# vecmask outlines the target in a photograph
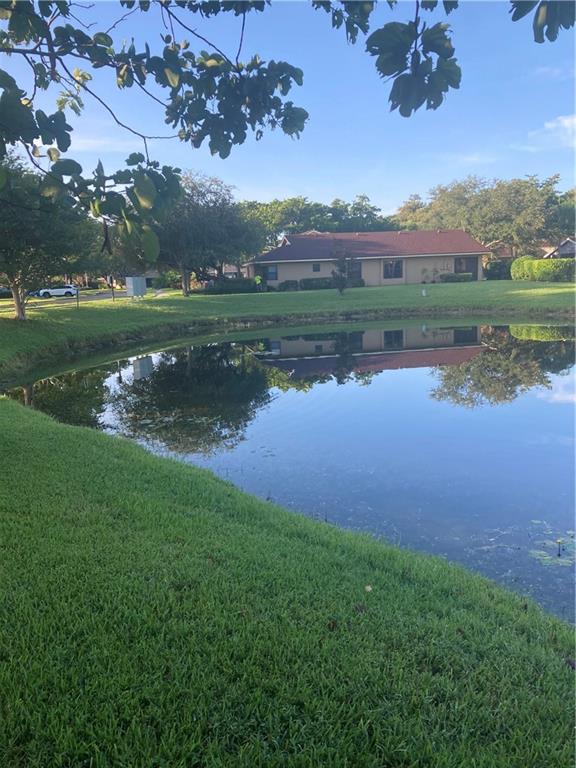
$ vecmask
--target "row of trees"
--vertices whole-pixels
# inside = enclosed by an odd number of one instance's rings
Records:
[[[280,235],[315,230],[325,232],[361,232],[391,230],[396,229],[397,225],[393,218],[382,215],[381,210],[371,203],[368,196],[360,194],[350,203],[338,198],[327,204],[312,201],[302,196],[293,197],[282,200],[276,198],[270,202],[245,201],[241,204],[244,210],[261,222],[267,234],[269,245],[275,245]]]
[[[445,185],[439,185],[431,189],[426,201],[418,194],[413,195],[402,205],[393,218],[399,229],[464,229],[491,250],[509,249],[510,255],[538,255],[538,248],[544,242],[555,243],[574,232],[574,206],[576,193],[574,189],[563,193],[558,190],[559,175],[540,180],[537,176],[507,180],[488,180],[473,176]]]
[[[26,317],[26,293],[58,275],[119,276],[146,271],[150,266],[179,272],[183,293],[189,293],[192,275],[199,279],[222,275],[225,263],[240,264],[267,248],[276,245],[281,234],[317,229],[324,231],[371,231],[393,228],[393,222],[381,214],[364,194],[350,203],[337,199],[328,205],[297,197],[265,203],[253,201],[237,203],[232,188],[219,179],[184,172],[180,178],[181,192],[158,225],[152,230],[159,246],[156,260],[152,263],[140,239],[127,236],[126,230],[115,225],[113,217],[105,215],[98,218],[84,208],[73,205],[68,197],[43,195],[44,180],[41,174],[10,154],[0,165],[7,173],[7,182],[0,192],[0,282],[10,286],[18,320]]]
[[[210,269],[221,274],[224,262],[237,263],[259,252],[265,245],[267,232],[258,218],[234,200],[231,188],[218,179],[183,173],[180,193],[161,225],[156,225],[153,233],[159,244],[157,260],[151,263],[140,239],[131,238],[106,215],[100,222],[83,208],[71,204],[67,197],[51,198],[43,195],[43,177],[13,156],[8,156],[0,167],[9,171],[8,181],[0,192],[0,283],[10,287],[18,320],[26,318],[26,295],[44,282],[63,275],[117,276],[145,271],[149,266],[179,271],[183,291],[188,294],[192,272],[199,278],[207,277]]]
[[[109,216],[96,217],[66,197],[43,195],[43,176],[11,155],[0,164],[0,172],[8,170],[8,180],[0,192],[0,281],[11,288],[17,317],[24,320],[26,292],[54,276],[77,274],[121,276],[131,272],[141,272],[152,266],[179,273],[183,292],[188,294],[192,275],[202,279],[222,274],[224,263],[240,264],[268,247],[276,246],[281,235],[312,230],[335,232],[404,229],[465,229],[495,252],[507,247],[511,255],[536,254],[542,242],[556,242],[574,230],[575,189],[563,193],[558,190],[558,175],[542,180],[534,176],[521,179],[489,181],[473,176],[431,189],[427,202],[418,195],[412,195],[393,216],[385,217],[366,195],[358,195],[351,203],[338,199],[327,205],[300,196],[263,203],[256,201],[235,201],[232,188],[220,180],[186,172],[180,178],[180,193],[162,220],[152,231],[159,244],[156,260],[152,263],[140,239],[128,237],[125,228],[119,228]]]

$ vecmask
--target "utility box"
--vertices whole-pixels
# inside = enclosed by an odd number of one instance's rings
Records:
[[[128,297],[140,297],[146,295],[146,281],[145,277],[141,276],[126,276],[126,291]]]

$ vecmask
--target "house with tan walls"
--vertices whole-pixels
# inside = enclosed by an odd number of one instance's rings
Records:
[[[490,253],[484,246],[462,230],[429,230],[425,231],[395,231],[348,233],[335,233],[311,231],[284,237],[280,245],[254,259],[244,266],[248,277],[259,275],[273,288],[286,281],[298,281],[308,278],[330,278],[339,255],[344,254],[350,259],[350,277],[362,279],[367,286],[439,282],[441,274],[454,273],[470,273],[473,281],[483,279],[482,258]]]

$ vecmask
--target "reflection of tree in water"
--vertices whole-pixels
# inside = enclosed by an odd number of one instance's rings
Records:
[[[62,422],[78,426],[99,427],[100,418],[104,411],[109,387],[104,383],[114,368],[110,367],[83,371],[76,371],[56,377],[44,379],[30,385],[7,392],[8,396],[45,413]]]
[[[573,341],[555,341],[549,342],[517,340],[505,328],[494,327],[482,332],[483,352],[468,362],[454,366],[438,368],[435,372],[440,382],[430,395],[438,401],[447,401],[466,407],[475,407],[486,404],[491,405],[510,402],[523,393],[535,387],[551,388],[549,374],[558,374],[566,371],[575,364],[575,350]]]
[[[244,431],[259,409],[270,401],[266,372],[243,347],[224,343],[163,354],[149,377],[121,384],[110,401],[121,430],[132,437],[158,440],[171,450],[180,452],[209,451],[224,445],[230,447],[242,440]]]

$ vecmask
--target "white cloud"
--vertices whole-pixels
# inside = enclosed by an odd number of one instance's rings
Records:
[[[576,147],[576,114],[570,115],[559,116],[544,123],[543,128],[529,132],[526,143],[523,144],[513,145],[513,149],[535,153],[545,151],[561,149],[569,149],[574,150]]]
[[[569,403],[576,404],[576,381],[573,375],[571,374],[567,376],[555,376],[552,380],[552,386],[547,390],[537,392],[537,397],[552,403]]]

